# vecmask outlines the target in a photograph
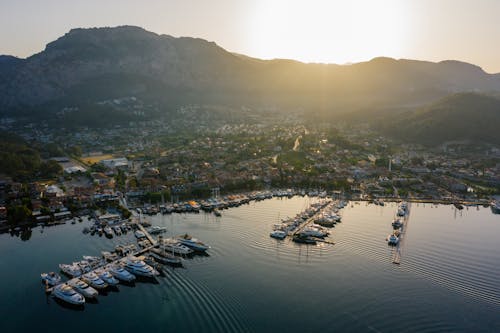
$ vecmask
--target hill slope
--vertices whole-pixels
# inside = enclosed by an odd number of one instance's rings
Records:
[[[401,115],[383,125],[382,129],[393,134],[403,140],[417,142],[429,145],[437,145],[447,141],[460,141],[467,140],[475,142],[484,142],[500,144],[500,100],[494,97],[472,93],[460,93],[442,99],[437,102],[418,110]]]

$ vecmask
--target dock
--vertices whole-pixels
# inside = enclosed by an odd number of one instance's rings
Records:
[[[145,235],[148,240],[149,240],[153,247],[157,245],[157,240],[152,236],[150,234],[140,223],[135,223],[135,224],[139,230],[141,230]]]
[[[407,211],[405,215],[402,219],[402,223],[401,232],[399,236],[399,241],[395,247],[395,251],[392,258],[392,263],[395,264],[399,265],[401,262],[402,252],[402,248],[405,240],[405,236],[408,228],[409,221],[411,209],[411,202],[412,201],[408,202],[408,207]]]
[[[138,250],[132,253],[132,256],[138,257],[149,251],[157,245],[157,241],[143,226],[138,223],[132,223],[134,224],[145,234],[147,239],[153,244],[149,246]],[[94,272],[95,270],[103,267],[110,264],[115,264],[122,260],[122,259],[126,257],[121,257],[117,259],[109,262],[107,262],[104,260],[103,264],[100,265],[91,270],[90,272]],[[66,283],[68,281],[64,281],[57,285],[52,287],[46,287],[46,292],[50,292],[56,287],[59,285]]]
[[[313,216],[309,218],[289,234],[289,236],[294,236],[300,233],[305,228],[309,225],[314,222],[314,221],[321,212],[329,206],[333,205],[333,203],[334,202],[330,201],[326,203],[313,215]]]

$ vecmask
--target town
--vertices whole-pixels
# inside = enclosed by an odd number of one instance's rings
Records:
[[[117,212],[127,217],[131,214],[119,201],[123,197],[134,207],[151,207],[191,200],[202,200],[215,196],[290,188],[295,193],[322,192],[359,200],[390,199],[400,198],[432,202],[463,204],[470,203],[488,205],[492,197],[500,191],[500,148],[489,145],[468,145],[462,142],[452,142],[434,148],[399,142],[383,136],[365,124],[354,124],[346,122],[330,123],[304,119],[300,111],[284,113],[267,110],[249,110],[243,113],[224,108],[194,105],[180,108],[173,118],[144,119],[110,127],[63,127],[45,122],[31,123],[4,118],[1,122],[2,131],[17,134],[27,147],[42,147],[41,158],[51,172],[30,174],[18,169],[2,174],[0,178],[0,225],[4,231],[20,225],[51,223],[84,214],[93,209]],[[106,102],[127,105],[138,102],[133,98]],[[145,106],[133,104],[133,113],[143,116]],[[8,164],[10,159],[5,154],[3,163]]]

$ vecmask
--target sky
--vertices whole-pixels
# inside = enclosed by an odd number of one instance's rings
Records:
[[[366,61],[378,56],[436,61],[452,59],[472,63],[480,66],[489,73],[500,73],[500,0],[177,0],[0,0],[0,53],[26,57],[43,50],[46,44],[61,36],[72,28],[129,25],[136,25],[160,34],[198,37],[213,41],[227,50],[265,59],[286,58],[309,62],[335,63],[339,64]]]

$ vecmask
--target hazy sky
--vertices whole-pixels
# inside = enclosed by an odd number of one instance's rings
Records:
[[[0,0],[0,54],[10,54],[23,57],[42,51],[47,43],[59,37],[74,27],[137,25],[154,32],[176,36],[189,36],[205,38],[218,44],[228,50],[262,58],[290,58],[308,62],[325,62],[340,63],[364,61],[377,56],[385,56],[436,61],[447,59],[455,59],[477,64],[489,72],[500,72],[500,0],[225,0],[84,0]]]

